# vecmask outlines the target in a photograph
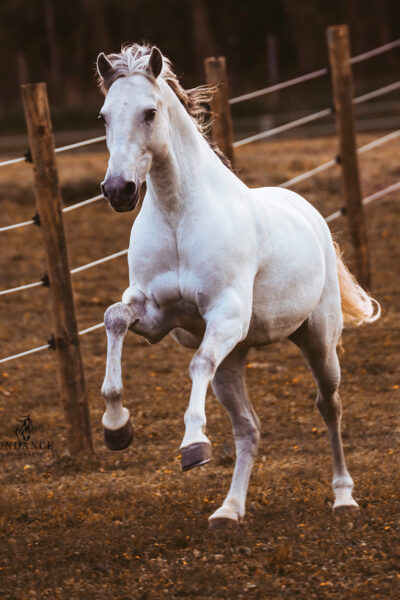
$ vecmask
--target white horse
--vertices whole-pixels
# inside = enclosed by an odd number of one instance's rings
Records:
[[[211,527],[230,526],[244,518],[248,482],[259,439],[259,422],[245,389],[245,364],[249,348],[289,338],[301,349],[318,385],[317,405],[329,429],[333,458],[333,487],[335,498],[333,508],[358,506],[352,495],[353,483],[345,464],[340,431],[341,406],[338,394],[340,371],[336,350],[344,322],[359,324],[377,319],[371,299],[357,284],[342,262],[323,217],[300,195],[281,188],[249,189],[228,167],[221,154],[205,137],[202,118],[210,91],[203,87],[185,91],[180,85],[168,61],[156,47],[133,45],[107,57],[102,52],[97,61],[99,83],[106,98],[100,114],[106,125],[109,165],[101,190],[116,212],[132,210],[138,202],[140,185],[146,180],[147,190],[142,207],[132,227],[128,257],[130,284],[119,302],[109,307],[105,314],[108,347],[106,373],[102,391],[107,406],[103,421],[106,446],[117,451],[128,446],[134,437],[127,409],[122,406],[121,350],[128,328],[154,344],[169,333],[181,344],[196,350],[189,367],[193,387],[184,419],[185,432],[181,446],[183,470],[209,462],[212,448],[206,434],[205,398],[209,383],[232,420],[236,449],[236,462],[229,492],[221,507],[208,519]]]

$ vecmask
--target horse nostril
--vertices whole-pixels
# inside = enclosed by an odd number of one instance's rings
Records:
[[[127,183],[126,181],[125,188],[126,192],[130,195],[132,195],[135,193],[136,189],[136,184],[132,181],[128,181]]]
[[[103,181],[101,184],[101,189],[102,193],[105,198],[108,198],[108,195]]]

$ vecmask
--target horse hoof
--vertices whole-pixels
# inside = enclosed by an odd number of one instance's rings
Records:
[[[335,514],[342,513],[346,513],[347,511],[352,512],[357,512],[360,510],[359,505],[355,503],[350,503],[352,504],[345,504],[335,505],[332,507],[333,511]]]
[[[106,446],[111,450],[116,451],[126,449],[132,442],[134,435],[133,427],[128,419],[126,424],[121,428],[117,430],[112,430],[104,428],[104,441]]]
[[[211,445],[204,442],[192,444],[184,448],[182,448],[181,452],[182,456],[181,460],[182,464],[182,470],[186,471],[195,467],[208,463],[211,459]]]
[[[238,522],[235,520],[230,518],[224,517],[217,517],[215,518],[210,518],[209,521],[209,529],[226,529],[230,528],[230,529],[234,528],[238,526]]]
[[[337,493],[333,507],[332,507],[334,512],[344,512],[348,509],[353,510],[359,510],[359,505],[354,499],[351,494],[345,492],[339,493],[341,492]]]

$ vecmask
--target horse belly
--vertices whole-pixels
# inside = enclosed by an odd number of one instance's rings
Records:
[[[172,330],[170,334],[174,340],[184,347],[194,349],[198,349],[202,341],[204,335],[205,327],[204,322],[198,324],[199,326],[194,330],[191,326],[190,331],[188,328],[178,327]]]

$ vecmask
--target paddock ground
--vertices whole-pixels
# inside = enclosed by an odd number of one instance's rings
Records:
[[[234,456],[229,419],[210,392],[207,401],[208,432],[213,445],[213,460],[209,465],[183,474],[180,469],[179,446],[183,433],[183,416],[190,390],[188,369],[191,353],[168,338],[154,347],[132,334],[126,338],[123,361],[126,406],[131,410],[137,438],[125,452],[112,453],[103,446],[101,421],[103,402],[100,392],[105,363],[106,343],[103,329],[81,338],[91,416],[95,458],[75,461],[66,455],[66,430],[58,396],[53,354],[47,350],[0,366],[0,440],[13,440],[18,416],[30,414],[34,425],[32,438],[52,441],[55,448],[39,457],[1,457],[1,489],[0,598],[5,600],[48,599],[120,600],[165,598],[214,599],[224,598],[350,600],[400,598],[399,405],[400,232],[399,192],[366,208],[371,255],[374,294],[382,304],[383,316],[376,324],[344,332],[342,360],[343,441],[360,511],[336,515],[332,513],[331,460],[326,428],[314,406],[315,386],[297,349],[289,341],[249,353],[247,385],[262,424],[261,443],[250,484],[245,522],[233,531],[208,531],[206,518],[221,503],[230,483]],[[250,186],[277,184],[336,155],[333,137],[308,140],[278,141],[241,148],[237,158],[240,174]],[[65,215],[72,266],[77,266],[126,247],[133,214],[116,215],[100,202]],[[51,331],[49,293],[40,288],[2,298],[1,357],[46,343]],[[118,300],[127,283],[127,262],[123,257],[74,276],[74,288],[80,329],[101,321],[105,307]],[[40,229],[29,227],[2,235],[2,289],[39,279],[45,269]],[[107,161],[104,152],[58,156],[65,201],[78,201],[96,193]],[[29,219],[34,213],[29,164],[0,170],[1,225]],[[361,157],[362,186],[365,196],[400,179],[400,149],[396,141]],[[337,167],[296,187],[327,216],[342,205]],[[332,225],[351,266],[351,255],[343,218]],[[377,136],[365,134],[358,139],[361,145]]]

